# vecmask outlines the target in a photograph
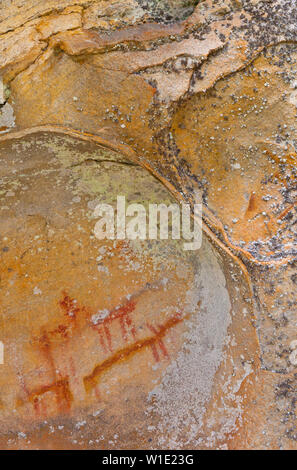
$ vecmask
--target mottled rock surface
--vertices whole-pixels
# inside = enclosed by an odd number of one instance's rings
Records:
[[[0,338],[5,348],[5,361],[0,367],[1,448],[163,448],[296,449],[296,322],[296,211],[297,21],[295,0],[144,1],[140,0],[102,1],[17,1],[2,1],[0,13],[0,157],[1,297]],[[203,248],[189,255],[178,243],[103,242],[95,239],[93,209],[98,201],[113,202],[121,190],[131,202],[182,201],[193,204],[196,190],[203,194]]]

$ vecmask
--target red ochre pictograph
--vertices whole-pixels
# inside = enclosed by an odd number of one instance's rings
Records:
[[[138,300],[144,292],[154,289],[159,289],[161,284],[157,282],[153,284],[148,284],[117,306],[108,312],[106,316],[93,322],[92,317],[95,312],[85,306],[80,304],[65,291],[62,292],[62,298],[59,302],[59,306],[64,313],[65,321],[52,330],[43,330],[41,335],[33,341],[42,356],[43,363],[46,364],[43,373],[47,379],[45,384],[32,389],[26,384],[24,375],[21,380],[22,384],[23,398],[18,400],[18,405],[32,404],[35,416],[44,418],[54,411],[63,414],[69,413],[76,394],[82,397],[94,390],[95,396],[100,399],[100,392],[97,387],[100,381],[101,376],[115,364],[126,361],[134,355],[146,348],[151,348],[153,360],[158,363],[162,360],[169,360],[170,356],[165,344],[164,338],[168,331],[184,319],[181,313],[176,313],[161,324],[145,321],[140,329],[135,323],[133,316],[136,312]],[[90,373],[86,375],[78,374],[75,359],[71,342],[80,335],[90,334],[90,330],[96,332],[98,342],[103,358],[101,362],[95,364]],[[120,340],[118,334],[120,330]]]

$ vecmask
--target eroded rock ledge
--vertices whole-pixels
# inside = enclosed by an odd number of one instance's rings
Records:
[[[0,73],[4,87],[0,108],[1,179],[11,187],[3,192],[3,198],[14,191],[15,171],[24,172],[22,166],[17,170],[13,155],[17,147],[38,146],[45,135],[63,139],[75,138],[82,144],[98,146],[148,170],[179,200],[191,202],[194,190],[199,189],[204,196],[204,235],[221,256],[229,293],[240,284],[241,296],[248,305],[232,304],[232,319],[228,331],[237,346],[226,346],[199,429],[194,437],[197,447],[262,448],[296,448],[296,420],[294,396],[296,392],[296,365],[292,353],[296,338],[296,196],[297,18],[294,0],[259,1],[255,0],[151,2],[131,0],[123,1],[48,1],[43,2],[27,1],[2,2],[0,16]],[[81,414],[79,385],[73,385],[70,393],[63,382],[55,379],[62,392],[62,414],[74,420]],[[81,295],[79,303],[83,318],[88,319],[88,312],[98,308],[96,299],[86,302],[87,290],[91,287],[86,280],[84,294],[66,295],[68,302]],[[16,430],[22,421],[12,420],[13,394],[8,390],[3,405],[7,428]],[[51,222],[40,204],[28,243]],[[115,444],[124,447],[132,442],[139,446],[149,446],[146,431],[137,438],[131,434]],[[35,395],[23,389],[22,396],[13,397],[32,415]],[[173,432],[154,445],[174,447],[178,438]],[[3,225],[15,215],[15,209],[3,202],[4,212]],[[81,149],[72,157],[70,172],[81,167]],[[67,432],[59,434],[53,446],[69,446]],[[51,298],[58,319],[61,312],[60,294]],[[62,228],[67,216],[64,205],[55,223]],[[57,421],[57,411],[48,398],[49,415]],[[45,162],[37,161],[25,171],[34,173]],[[90,438],[83,437],[84,446],[93,439],[96,428],[94,421]],[[106,427],[106,437],[121,414]],[[42,445],[30,429],[33,445]],[[60,279],[61,286],[70,272],[70,268]],[[77,394],[72,405],[67,400],[73,393]],[[249,359],[244,343],[250,341]],[[16,290],[17,312],[21,297]],[[58,171],[55,165],[42,171]],[[32,192],[37,198],[41,186]],[[65,202],[69,196],[62,193],[61,200]],[[5,260],[4,269],[13,269]],[[10,152],[12,165],[6,164]],[[145,385],[149,390],[150,376]]]

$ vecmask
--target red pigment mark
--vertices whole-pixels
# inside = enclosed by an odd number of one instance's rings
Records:
[[[135,301],[128,301],[122,306],[112,311],[108,318],[105,319],[105,322],[109,322],[114,320],[115,319],[119,318],[122,335],[124,341],[128,341],[128,331],[130,330],[134,338],[136,333],[131,319],[128,315],[135,310],[136,305]]]
[[[46,405],[43,399],[43,395],[48,392],[53,392],[56,400],[57,407],[60,413],[69,412],[71,407],[71,403],[73,399],[70,389],[68,378],[61,378],[63,379],[57,380],[53,383],[40,387],[30,393],[28,397],[28,401],[32,403],[35,413],[39,418],[41,414],[42,415],[46,416],[47,412]],[[18,400],[18,405],[23,405],[26,400]]]
[[[46,358],[50,366],[51,372],[54,380],[56,377],[56,369],[53,357],[52,355],[51,346],[50,340],[48,334],[45,332],[39,339],[39,343],[41,351],[42,351]]]
[[[66,410],[66,411],[70,411],[72,399],[72,395],[70,389],[68,378],[64,378],[54,384],[54,388],[56,395],[57,403],[60,408],[62,412]]]
[[[108,326],[104,325],[104,329],[105,337],[107,341],[108,346],[110,353],[112,350],[112,340],[109,328]]]
[[[53,391],[56,398],[57,406],[61,412],[65,411],[69,411],[71,405],[72,397],[70,390],[69,385],[68,377],[61,377],[57,378],[55,362],[52,354],[51,347],[51,343],[48,334],[44,333],[39,339],[39,345],[42,352],[45,356],[49,364],[53,382],[47,385],[41,387],[34,391],[29,394],[29,399],[33,404],[35,410],[39,413],[40,409],[39,404],[36,400],[40,401],[38,397],[49,391]]]
[[[51,340],[52,336],[58,335],[65,340],[64,347],[68,342],[70,338],[69,336],[72,329],[71,325],[63,324],[59,324],[58,327],[50,331],[44,331],[38,339],[39,347],[49,366],[51,376],[50,383],[38,388],[34,391],[29,392],[23,382],[23,387],[26,397],[32,404],[35,411],[36,415],[40,416],[46,412],[46,405],[42,395],[48,392],[54,392],[58,408],[61,412],[70,410],[72,395],[70,390],[68,376],[62,378],[61,374],[57,374],[55,361],[52,352],[52,345]],[[105,352],[112,352],[112,336],[110,332],[109,324],[118,318],[120,320],[122,335],[125,340],[127,339],[127,330],[129,330],[135,339],[136,332],[129,314],[135,310],[136,303],[130,300],[123,305],[111,311],[108,317],[99,321],[97,325],[91,325],[95,328],[99,335],[101,345]],[[60,307],[63,309],[68,320],[72,321],[76,321],[79,313],[91,314],[85,306],[79,306],[76,301],[63,290],[63,298],[59,302]],[[70,357],[68,363],[69,371],[72,377],[77,378],[73,357]],[[96,390],[96,394],[99,398],[99,390]],[[19,403],[23,403],[22,399]]]
[[[59,336],[64,339],[68,339],[70,335],[71,331],[73,327],[78,328],[77,321],[79,312],[80,313],[88,314],[89,313],[85,306],[78,306],[76,299],[71,298],[65,291],[62,291],[63,297],[59,302],[60,307],[64,310],[64,314],[68,321],[68,324],[63,323],[58,325],[58,327],[53,330],[46,333],[51,336]]]
[[[127,315],[126,318],[126,323],[128,328],[130,328],[130,330],[134,339],[136,338],[136,330],[131,319],[129,315]]]
[[[162,338],[162,337],[157,336],[160,334],[161,330],[162,327],[159,327],[159,331],[153,326],[152,325],[147,323],[148,328],[153,332],[157,339],[157,342],[163,355],[166,359],[169,359],[169,355]],[[154,358],[155,358],[156,362],[159,362],[160,358],[156,347],[156,344],[152,344],[151,346]]]
[[[115,320],[119,319],[120,323],[121,331],[124,341],[128,341],[128,331],[130,331],[135,340],[136,335],[136,331],[131,318],[130,319],[129,314],[135,310],[136,305],[135,301],[130,300],[123,305],[112,310],[107,317],[103,319],[99,319],[95,325],[92,324],[92,328],[94,328],[98,333],[100,338],[100,342],[104,350],[106,351],[108,346],[109,351],[112,352],[112,339],[108,325]],[[102,331],[102,326],[103,328],[104,331]]]
[[[123,341],[127,341],[128,337],[128,334],[126,328],[126,323],[125,318],[121,317],[120,318],[120,325],[123,339],[125,340]]]
[[[62,413],[70,410],[71,403],[72,399],[72,395],[69,386],[68,378],[64,378],[56,381],[54,383],[41,387],[34,391],[30,395],[30,401],[33,402],[33,405],[36,405],[36,400],[39,400],[39,397],[48,392],[54,392],[56,398],[56,402],[60,412]]]
[[[133,301],[131,298],[122,305],[113,309],[110,313],[108,317],[98,321],[96,325],[91,324],[92,328],[96,329],[99,335],[101,345],[104,351],[112,351],[112,338],[108,326],[113,320],[119,319],[121,328],[122,338],[127,342],[129,333],[131,333],[132,337],[136,340],[136,330],[130,317],[129,314],[135,310],[136,305],[135,298],[139,297],[143,292],[149,289],[155,289],[160,287],[160,283],[159,281],[152,284],[147,283],[145,286],[133,295]],[[84,306],[78,305],[75,299],[71,298],[65,291],[62,291],[63,297],[59,304],[64,311],[67,318],[74,320],[77,318],[79,313],[84,313],[85,318],[86,317],[91,315],[90,310]],[[63,325],[59,325],[59,327],[51,333],[55,334],[59,333],[62,337],[66,338],[69,334],[68,329],[71,327]],[[99,328],[101,324],[103,327],[103,331]]]
[[[40,404],[38,396],[37,398],[36,396],[33,400],[33,405],[35,413],[37,417],[40,416]]]
[[[80,308],[77,304],[76,300],[69,297],[65,291],[63,291],[63,299],[59,303],[62,309],[65,311],[65,315],[69,318],[75,320],[77,316],[80,311],[85,311],[85,307]]]
[[[65,325],[61,324],[56,328],[56,329],[50,332],[50,334],[55,335],[55,334],[59,334],[61,337],[66,339],[68,337],[68,333],[69,327]]]
[[[72,356],[70,356],[69,361],[69,367],[71,376],[74,378],[76,384],[79,385],[80,381],[79,382],[79,378],[77,374],[75,365],[74,360]]]
[[[68,344],[69,338],[69,332],[72,328],[71,325],[66,325],[60,324],[56,329],[42,334],[38,341],[41,350],[49,363],[53,381],[49,384],[39,388],[33,392],[27,394],[28,399],[32,402],[36,413],[45,413],[46,411],[44,400],[38,399],[45,393],[51,391],[55,393],[57,405],[61,412],[70,410],[72,400],[73,400],[70,389],[68,375],[62,377],[61,375],[57,376],[55,362],[52,353],[50,336],[59,334]],[[150,346],[156,361],[160,362],[160,355],[157,348],[158,345],[162,355],[167,358],[170,358],[162,339],[167,330],[182,320],[181,314],[177,314],[166,323],[158,326],[158,329],[148,324],[149,329],[153,332],[154,337],[138,341],[128,347],[121,350],[98,366],[96,366],[93,372],[90,376],[84,378],[84,382],[86,390],[94,386],[96,387],[98,377],[104,369],[108,368],[116,362],[127,358],[144,347]],[[105,352],[112,352],[112,336],[108,325],[119,318],[123,340],[127,341],[129,332],[136,340],[136,330],[129,315],[136,309],[136,301],[131,299],[121,306],[114,308],[106,318],[100,319],[96,325],[90,324],[97,331],[99,335],[101,345]],[[76,320],[79,313],[90,315],[90,311],[86,307],[77,305],[77,302],[63,291],[63,298],[59,303],[65,314],[69,320]],[[68,363],[70,374],[77,378],[73,359],[71,356]],[[97,388],[95,392],[98,398],[101,394]],[[152,286],[147,285],[141,292]],[[132,297],[138,297],[139,294]]]
[[[159,326],[159,331],[155,330],[156,331],[155,336],[139,340],[125,348],[118,351],[112,357],[108,358],[101,363],[95,366],[92,373],[89,375],[84,377],[84,382],[86,393],[97,386],[100,377],[102,373],[109,369],[115,364],[126,360],[136,353],[137,353],[144,348],[154,345],[158,343],[162,352],[166,351],[166,358],[168,355],[162,339],[165,335],[169,329],[180,323],[183,319],[182,315],[179,313],[173,317],[167,320],[167,322]],[[162,348],[160,345],[162,343]]]
[[[135,310],[136,305],[135,301],[130,300],[132,301],[128,301],[123,305],[119,307],[112,310],[107,318],[101,320],[101,323],[109,323],[114,320],[118,318],[122,318],[127,316],[127,315]]]
[[[42,399],[42,396],[35,396],[33,399],[29,397],[29,400],[33,401],[33,406],[35,413],[36,417],[45,417],[47,414],[47,410],[45,400]]]
[[[106,329],[98,328],[96,328],[96,325],[93,325],[93,327],[98,333],[101,346],[104,352],[107,353],[108,351],[108,349],[106,343],[106,337],[105,339],[106,334],[106,330],[109,332],[108,328],[106,326]],[[111,349],[111,342],[110,344],[110,351]],[[110,332],[109,335],[110,337]],[[111,341],[111,338],[110,339]]]
[[[159,352],[158,354],[157,348],[155,343],[152,343],[151,346],[152,351],[155,361],[158,362],[160,361]]]

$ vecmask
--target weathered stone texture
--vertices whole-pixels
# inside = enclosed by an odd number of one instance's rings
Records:
[[[116,1],[20,1],[3,1],[0,13],[0,74],[5,87],[0,106],[1,246],[1,333],[11,362],[0,366],[0,413],[3,424],[0,439],[2,448],[109,448],[207,448],[296,449],[296,211],[297,21],[295,0],[165,1],[126,0]],[[94,221],[90,215],[94,202],[115,197],[120,188],[134,201],[176,200],[193,203],[194,192],[199,189],[203,198],[203,248],[194,256],[187,256],[176,243],[170,246],[170,257],[165,246],[101,243],[92,236]],[[94,314],[107,310],[111,316],[107,323],[91,324]]]

